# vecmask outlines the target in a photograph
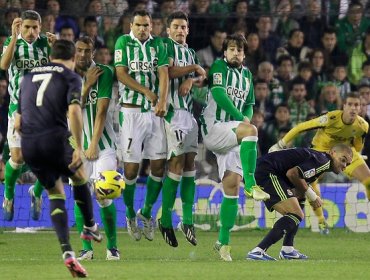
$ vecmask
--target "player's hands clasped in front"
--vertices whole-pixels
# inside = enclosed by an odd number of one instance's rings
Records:
[[[99,151],[97,146],[91,145],[90,145],[87,150],[86,150],[84,154],[85,154],[86,159],[92,161],[97,159],[99,155]]]
[[[72,162],[68,165],[69,169],[77,169],[82,166],[81,150],[79,149],[75,149],[72,155]]]
[[[148,89],[144,94],[149,101],[151,102],[152,106],[155,106],[157,104],[158,96],[154,93]]]
[[[11,29],[12,27],[12,37],[13,35],[16,39],[20,33],[20,30],[22,22],[22,19],[20,18],[15,18],[13,21],[12,25]]]
[[[154,112],[156,116],[160,117],[164,117],[166,114],[166,102],[162,102],[160,101],[156,104]]]
[[[309,202],[312,207],[314,210],[322,206],[322,201],[320,197],[318,195],[316,199],[317,200],[311,201]]]

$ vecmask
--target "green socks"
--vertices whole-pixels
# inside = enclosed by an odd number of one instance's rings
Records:
[[[243,171],[243,175],[245,184],[245,190],[250,193],[252,191],[252,187],[256,185],[256,182],[254,176],[255,171],[256,167],[257,153],[257,147],[256,149],[258,137],[256,136],[248,136],[243,138],[240,147],[240,157]]]
[[[184,172],[181,181],[180,190],[180,194],[182,202],[183,219],[183,223],[187,225],[192,225],[193,223],[193,209],[195,190],[195,171],[186,171],[188,172]]]
[[[36,182],[35,182],[33,190],[35,197],[40,198],[44,189],[40,182],[38,181],[40,180],[36,180]]]
[[[157,200],[160,192],[162,188],[162,178],[160,177],[156,177],[150,174],[150,176],[148,176],[147,183],[147,191],[143,208],[141,209],[141,213],[144,217],[149,218],[151,218],[151,213],[153,205]]]
[[[221,225],[219,233],[219,242],[223,245],[228,245],[230,240],[230,231],[234,225],[238,210],[238,197],[224,197],[221,204],[220,215],[220,219]]]
[[[74,211],[76,226],[79,233],[80,234],[82,233],[84,224],[84,219],[81,211],[78,205],[75,202],[74,207]],[[89,241],[82,239],[83,249],[84,250],[93,250],[92,247],[91,241]]]
[[[126,186],[124,191],[123,192],[123,199],[126,206],[126,217],[130,219],[135,217],[136,215],[134,208],[134,198],[135,194],[136,182],[130,183],[132,182],[126,182]]]
[[[21,173],[22,165],[23,164],[18,164],[13,162],[11,158],[7,161],[7,162],[5,166],[5,182],[4,187],[5,191],[4,194],[6,198],[10,200],[14,198],[14,191],[16,182]]]
[[[162,199],[162,210],[161,223],[164,228],[172,228],[172,212],[176,198],[177,189],[181,178],[181,176],[169,172],[165,179],[163,184]]]
[[[106,233],[107,245],[107,249],[117,248],[117,240],[116,219],[117,221],[116,214],[116,208],[114,202],[112,201],[110,205],[105,207],[100,207],[100,213],[104,227],[105,235]]]

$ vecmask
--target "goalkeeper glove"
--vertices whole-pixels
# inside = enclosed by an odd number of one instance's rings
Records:
[[[268,153],[274,152],[277,151],[283,150],[287,148],[287,144],[285,143],[283,139],[282,139],[277,142],[277,143],[270,147],[270,150],[269,148]]]

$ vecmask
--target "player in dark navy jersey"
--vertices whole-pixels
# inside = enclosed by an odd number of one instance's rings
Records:
[[[65,40],[57,40],[51,49],[51,62],[45,66],[37,67],[25,76],[21,84],[18,111],[16,119],[16,126],[21,134],[22,153],[25,161],[46,189],[49,197],[51,218],[57,234],[61,247],[65,264],[74,277],[86,277],[87,273],[76,259],[69,240],[68,220],[65,205],[65,196],[63,183],[61,179],[62,175],[70,177],[72,180],[74,199],[79,206],[84,217],[85,223],[81,238],[100,242],[102,238],[93,217],[92,200],[81,158],[82,152],[82,141],[81,86],[81,78],[73,71],[75,64],[74,58],[75,54],[75,47],[73,43]],[[67,111],[69,120],[69,130],[67,122]]]
[[[247,259],[258,260],[277,260],[266,253],[266,251],[269,247],[284,237],[283,245],[279,255],[280,259],[307,259],[308,257],[297,250],[293,247],[294,238],[298,230],[299,224],[304,217],[303,209],[306,196],[314,210],[323,203],[313,190],[309,184],[313,182],[324,173],[332,171],[337,174],[341,172],[352,162],[353,154],[351,148],[344,144],[338,144],[331,149],[328,153],[305,148],[289,149],[270,153],[258,159],[255,175],[256,182],[264,191],[270,195],[270,199],[266,200],[265,204],[269,211],[275,210],[283,216],[276,222],[271,230],[259,244],[251,251],[247,254]]]

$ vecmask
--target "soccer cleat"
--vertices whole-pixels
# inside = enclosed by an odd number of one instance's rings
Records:
[[[100,233],[96,223],[96,230],[89,229],[85,225],[81,234],[81,238],[88,241],[92,241],[93,240],[99,243],[102,241],[103,237]]]
[[[154,237],[154,229],[152,216],[151,218],[147,218],[141,213],[141,209],[140,208],[137,212],[137,217],[143,224],[143,233],[146,239],[150,241],[153,241]]]
[[[246,190],[246,188],[244,188],[244,192],[246,196],[251,197],[256,200],[259,201],[263,200],[264,201],[270,199],[270,195],[262,190],[259,186],[255,185],[257,186],[253,186],[251,191]]]
[[[39,197],[39,198],[34,195],[34,185],[33,185],[29,188],[28,192],[31,197],[31,208],[30,206],[31,218],[34,220],[39,220],[41,215],[42,197]]]
[[[7,199],[4,197],[3,203],[2,208],[3,206],[3,212],[4,220],[7,221],[12,221],[14,216],[14,199]]]
[[[292,252],[288,253],[284,252],[286,251],[281,250],[279,256],[280,259],[291,260],[295,259],[300,260],[305,260],[309,257],[301,253],[297,250],[294,249]]]
[[[197,245],[197,241],[195,235],[195,230],[194,225],[191,225],[183,224],[181,221],[180,225],[180,229],[183,233],[186,238],[187,241],[191,244],[195,246]]]
[[[137,218],[135,217],[130,219],[126,217],[127,230],[129,235],[136,241],[139,241],[141,238],[141,233],[138,227],[137,222]]]
[[[93,258],[93,251],[91,250],[81,250],[79,255],[77,259],[78,260],[80,261],[85,260],[93,260],[94,256]]]
[[[162,227],[160,219],[158,219],[158,227],[166,243],[173,247],[177,247],[178,245],[178,244],[174,231],[172,227],[170,228],[166,228]]]
[[[269,261],[276,261],[276,259],[270,256],[264,251],[252,251],[248,253],[246,258],[249,260]]]
[[[326,235],[330,234],[329,233],[329,226],[326,221],[322,221],[324,222],[318,224],[320,233]]]
[[[119,250],[115,248],[110,248],[112,249],[107,249],[107,253],[106,260],[120,260],[120,254]]]
[[[218,241],[217,241],[214,246],[214,250],[218,253],[221,259],[228,262],[232,261],[231,254],[231,246],[227,245],[223,245]]]
[[[63,256],[64,262],[66,266],[71,273],[73,277],[84,278],[88,276],[87,272],[83,267],[78,261],[75,257],[75,256],[74,252],[68,251],[67,251],[63,253]]]

